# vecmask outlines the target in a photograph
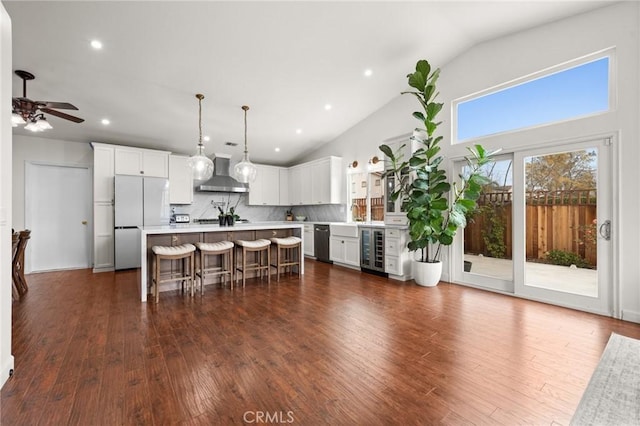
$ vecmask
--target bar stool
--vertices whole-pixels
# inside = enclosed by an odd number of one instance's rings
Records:
[[[230,286],[233,290],[233,253],[234,243],[229,241],[222,241],[213,243],[205,243],[199,242],[195,243],[197,250],[196,258],[198,261],[196,267],[196,275],[200,280],[200,289],[202,295],[203,293],[203,283],[206,276],[220,276],[222,286],[226,281],[227,275],[229,278]],[[205,260],[207,256],[220,256],[220,266],[215,266],[205,267]]]
[[[236,249],[236,264],[239,260],[241,266],[236,265],[236,271],[240,271],[242,274],[242,285],[245,286],[246,272],[254,270],[259,271],[261,280],[264,272],[266,272],[269,285],[270,283],[270,249],[271,241],[264,239],[259,239],[254,241],[239,240],[235,241]],[[257,262],[253,263],[247,264],[247,258],[248,254],[248,253],[257,252]],[[264,263],[263,255],[266,255],[267,261]],[[238,274],[236,274],[236,284],[238,280]]]
[[[161,283],[181,281],[183,292],[185,282],[187,282],[191,289],[191,295],[194,296],[195,278],[195,253],[196,247],[191,244],[184,244],[177,246],[152,246],[153,255],[152,262],[152,284],[155,284],[154,292],[156,304],[159,300],[159,287]],[[177,272],[170,271],[169,273],[161,274],[161,262],[164,260],[182,260],[181,265],[181,270]]]
[[[277,274],[277,281],[279,281],[281,268],[289,268],[290,276],[292,273],[293,267],[297,265],[298,269],[298,278],[301,274],[301,244],[302,240],[298,237],[292,236],[291,237],[281,238],[271,238],[270,240],[275,248],[276,252],[276,256],[275,257],[276,263],[270,265],[276,268]]]

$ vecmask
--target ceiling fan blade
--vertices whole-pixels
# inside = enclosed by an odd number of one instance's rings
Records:
[[[80,123],[84,122],[84,119],[73,116],[65,113],[48,108],[39,108],[42,112],[50,114],[54,116],[78,123]]]
[[[78,108],[71,104],[70,103],[62,102],[42,101],[44,102],[37,102],[42,105],[44,106],[42,107],[48,108],[65,109],[78,110]]]

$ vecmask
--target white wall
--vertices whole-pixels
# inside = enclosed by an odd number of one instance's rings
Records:
[[[13,139],[13,220],[12,225],[15,230],[24,229],[25,217],[25,191],[24,187],[25,177],[25,162],[36,162],[57,165],[70,165],[93,166],[93,151],[88,143],[81,143],[27,136],[15,135]]]
[[[4,385],[14,365],[14,360],[11,354],[12,290],[11,265],[12,261],[11,236],[11,224],[12,220],[11,201],[12,181],[11,177],[12,161],[12,131],[10,119],[11,112],[8,100],[12,93],[12,68],[11,21],[3,5],[0,2],[0,99],[4,100],[0,105],[0,174],[1,178],[0,185],[0,387]]]
[[[438,133],[444,136],[443,153],[449,157],[465,155],[464,145],[450,146],[451,101],[600,50],[612,47],[616,48],[617,68],[616,75],[618,104],[616,109],[600,116],[503,136],[483,139],[481,143],[490,148],[520,147],[559,139],[583,137],[615,132],[619,135],[618,158],[620,187],[614,198],[618,200],[619,217],[614,219],[620,231],[615,235],[619,256],[614,266],[620,289],[621,315],[623,319],[640,322],[640,263],[638,259],[640,240],[640,224],[638,220],[640,179],[639,159],[640,76],[640,4],[633,2],[623,2],[474,46],[447,64],[431,64],[442,69],[439,87],[440,101],[446,103],[440,118],[444,122]],[[330,143],[302,159],[307,161],[329,155],[342,156],[346,165],[356,160],[361,164],[367,164],[368,159],[377,153],[377,146],[386,139],[410,133],[417,123],[410,113],[418,109],[414,98],[400,96]],[[399,91],[405,89],[406,80],[399,75]],[[407,73],[413,70],[415,63],[406,65]]]

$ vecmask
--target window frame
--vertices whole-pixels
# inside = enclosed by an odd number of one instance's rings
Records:
[[[545,127],[610,113],[616,109],[617,97],[615,86],[616,52],[614,46],[577,58],[544,69],[468,95],[452,100],[451,105],[451,145],[460,145],[488,138]],[[474,137],[467,138],[462,140],[458,139],[458,106],[463,103],[515,87],[593,62],[604,59],[608,58],[608,106],[606,110],[574,116],[569,118],[522,127]]]

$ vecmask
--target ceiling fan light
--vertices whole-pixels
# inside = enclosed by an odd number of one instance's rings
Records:
[[[36,122],[36,124],[41,131],[48,130],[52,129],[53,128],[49,122],[44,117],[40,117]]]
[[[37,132],[42,131],[42,130],[36,121],[31,121],[23,128],[25,129],[33,132]]]
[[[12,123],[12,127],[16,127],[21,124],[26,124],[26,122],[24,118],[19,114],[13,111],[11,119]]]

